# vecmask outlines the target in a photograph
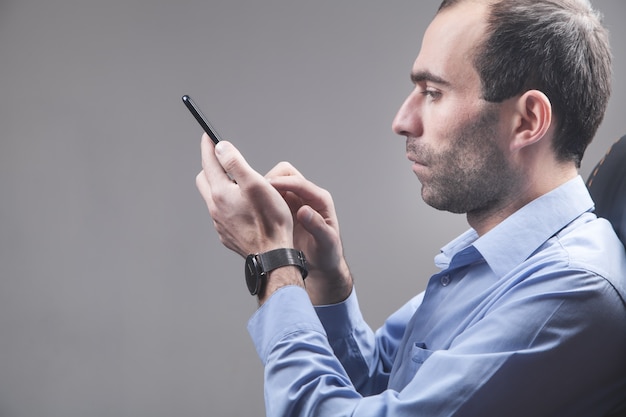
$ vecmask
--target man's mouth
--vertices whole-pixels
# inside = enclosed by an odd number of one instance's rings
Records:
[[[418,165],[425,166],[427,165],[424,161],[416,157],[409,154],[407,154],[407,156],[408,160],[412,162],[414,165]]]

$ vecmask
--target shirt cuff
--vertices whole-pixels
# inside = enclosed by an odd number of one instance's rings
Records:
[[[258,354],[264,365],[267,363],[267,358],[276,344],[290,334],[308,332],[312,331],[326,336],[324,329],[312,305],[309,297],[305,290],[298,286],[285,286],[276,291],[255,313],[248,322],[247,328]]]
[[[328,339],[341,339],[353,334],[354,330],[363,327],[365,322],[360,310],[356,291],[354,287],[349,297],[341,303],[314,307],[318,317],[328,335]]]

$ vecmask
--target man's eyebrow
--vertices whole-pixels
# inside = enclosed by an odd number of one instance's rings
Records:
[[[420,83],[427,82],[431,82],[439,84],[445,86],[449,86],[451,83],[441,77],[434,74],[428,71],[420,71],[416,72],[411,72],[411,81],[416,85]]]

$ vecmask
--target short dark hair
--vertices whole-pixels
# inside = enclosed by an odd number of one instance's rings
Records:
[[[474,65],[481,78],[484,99],[491,102],[500,102],[533,89],[541,91],[550,99],[557,124],[557,130],[553,145],[557,158],[562,161],[574,161],[578,167],[587,148],[603,119],[611,91],[611,55],[608,38],[608,32],[602,23],[602,17],[587,0],[492,0],[489,8],[486,38],[482,44],[478,45],[474,59]],[[444,0],[441,4],[439,11],[452,6],[464,0]]]

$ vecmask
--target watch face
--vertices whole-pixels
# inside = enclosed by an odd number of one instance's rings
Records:
[[[257,295],[260,290],[261,282],[259,270],[257,260],[255,255],[250,255],[246,258],[245,269],[245,276],[246,282],[249,292],[253,295]]]

